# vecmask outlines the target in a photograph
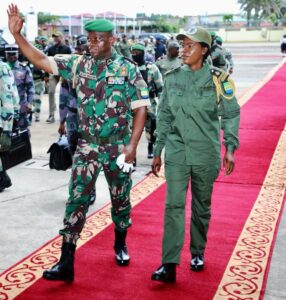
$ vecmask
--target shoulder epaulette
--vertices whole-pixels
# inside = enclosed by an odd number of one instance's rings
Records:
[[[212,65],[210,65],[210,70],[212,75],[218,77],[218,78],[220,81],[224,81],[228,79],[229,75],[228,73],[223,70]]]
[[[180,70],[181,68],[181,66],[180,66],[178,67],[177,67],[166,72],[165,75],[165,76],[169,76],[168,75],[176,72]]]
[[[210,69],[216,89],[217,95],[217,104],[221,103],[220,102],[220,99],[221,95],[224,99],[228,100],[232,99],[235,93],[235,85],[232,79],[229,78],[229,74],[222,70],[213,66],[210,66]]]

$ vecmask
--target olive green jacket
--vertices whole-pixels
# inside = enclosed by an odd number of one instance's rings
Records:
[[[160,98],[157,118],[156,141],[154,151],[154,156],[160,156],[163,149],[165,147],[165,160],[182,164],[193,165],[197,165],[216,164],[220,163],[220,128],[224,132],[223,137],[225,146],[227,150],[233,152],[239,146],[238,133],[240,114],[240,108],[234,95],[234,91],[230,88],[226,88],[223,94],[227,97],[221,95],[219,104],[210,66],[206,63],[199,71],[193,71],[186,65],[171,71],[166,75],[164,88]]]

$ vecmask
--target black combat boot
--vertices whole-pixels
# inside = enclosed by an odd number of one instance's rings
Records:
[[[127,248],[125,240],[126,240],[127,230],[121,231],[115,229],[115,245],[114,243],[115,257],[116,263],[121,266],[125,266],[129,265],[130,259]]]
[[[176,280],[176,264],[174,263],[167,263],[163,264],[152,274],[151,279],[152,280],[164,282],[170,282],[168,283],[175,282]]]
[[[150,159],[153,158],[153,143],[148,143],[148,156],[146,156]]]
[[[10,187],[12,184],[11,180],[6,171],[1,171],[0,174],[0,192],[1,192],[6,188]]]
[[[59,262],[50,269],[43,272],[43,278],[50,280],[65,281],[70,282],[74,280],[74,256],[76,245],[75,245],[71,243],[65,243],[65,241],[62,245],[62,251],[61,256]]]

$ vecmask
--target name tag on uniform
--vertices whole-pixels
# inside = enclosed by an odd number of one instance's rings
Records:
[[[111,85],[123,85],[125,81],[125,76],[116,76],[118,77],[113,76],[109,76],[108,78],[107,76],[107,83]]]

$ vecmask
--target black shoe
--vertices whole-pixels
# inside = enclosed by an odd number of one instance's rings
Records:
[[[74,254],[76,246],[74,244],[70,243],[63,243],[62,248],[62,253],[59,262],[50,269],[43,272],[43,278],[48,279],[46,280],[61,281],[72,282],[74,279]]]
[[[153,157],[153,143],[148,143],[148,150],[147,148],[148,152],[147,158],[149,159],[152,159]]]
[[[159,281],[169,283],[176,282],[176,264],[174,263],[167,263],[162,265],[152,274],[151,279],[152,280]]]
[[[202,255],[192,255],[191,263],[190,266],[191,270],[196,271],[200,271],[204,269],[204,256]]]
[[[6,171],[1,171],[0,174],[0,192],[1,192],[6,188],[8,188],[13,185],[12,184],[11,180]]]
[[[130,255],[129,257],[128,252],[125,240],[126,239],[127,231],[128,230],[120,231],[116,229],[115,230],[115,242],[114,246],[115,254],[115,258],[117,265],[121,266],[125,266],[129,265],[130,259]]]
[[[90,196],[89,205],[93,205],[95,203],[96,199],[96,192],[95,188],[91,191]]]

